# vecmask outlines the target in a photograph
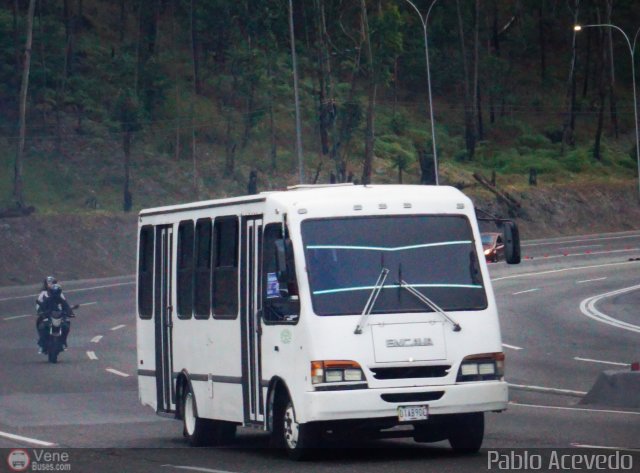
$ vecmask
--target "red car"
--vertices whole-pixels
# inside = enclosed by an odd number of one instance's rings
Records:
[[[481,236],[482,243],[485,257],[488,262],[496,262],[504,258],[504,245],[503,238],[501,233],[482,233]]]

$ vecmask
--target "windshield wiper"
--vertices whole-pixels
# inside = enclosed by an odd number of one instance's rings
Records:
[[[355,329],[354,334],[362,334],[362,330],[366,325],[367,320],[374,307],[376,301],[384,285],[386,279],[389,272],[389,269],[383,267],[373,288],[362,312],[361,317],[358,324]]]
[[[456,322],[441,308],[430,299],[410,285],[405,281],[401,279],[400,282],[400,286],[407,290],[422,302],[434,311],[438,313],[444,317],[448,321],[452,324],[454,333],[461,331],[461,326]]]

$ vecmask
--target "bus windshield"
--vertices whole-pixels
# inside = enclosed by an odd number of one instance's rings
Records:
[[[361,314],[383,268],[390,270],[372,313],[419,312],[432,311],[399,284],[402,281],[419,291],[446,311],[481,310],[487,308],[487,300],[470,224],[466,216],[439,215],[355,217],[305,220],[302,224],[302,232],[308,276],[314,311],[318,316]]]

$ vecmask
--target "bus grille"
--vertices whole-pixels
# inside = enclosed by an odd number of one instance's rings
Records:
[[[431,401],[438,400],[444,395],[444,391],[431,391],[433,392],[411,393],[402,393],[386,394],[382,394],[381,397],[384,401],[396,403],[401,402],[410,402]]]
[[[394,379],[421,378],[435,378],[448,376],[447,375],[451,367],[450,365],[437,365],[433,366],[404,367],[384,368],[369,368],[373,374],[375,379],[383,380]]]

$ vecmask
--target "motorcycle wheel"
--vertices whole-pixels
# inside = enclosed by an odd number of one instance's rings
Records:
[[[57,337],[55,338],[51,337],[48,349],[48,361],[51,363],[57,363],[57,358],[60,350],[59,349],[59,342],[57,341]]]

